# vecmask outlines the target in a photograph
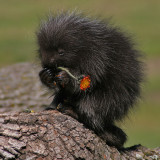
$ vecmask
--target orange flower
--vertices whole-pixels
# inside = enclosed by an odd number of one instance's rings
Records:
[[[91,80],[89,75],[87,76],[85,76],[80,82],[80,89],[84,91],[91,86],[90,85]]]

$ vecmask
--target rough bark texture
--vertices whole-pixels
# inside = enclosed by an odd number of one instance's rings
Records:
[[[9,111],[20,111],[28,109],[34,109],[35,111],[39,111],[43,109],[45,105],[49,105],[52,100],[52,96],[51,98],[52,93],[48,93],[47,89],[46,88],[41,86],[38,75],[38,69],[41,70],[40,66],[30,63],[21,63],[0,69],[0,113],[1,113]]]
[[[68,116],[62,114],[56,111],[44,111],[46,112],[30,113],[17,112],[13,113],[5,113],[0,115],[0,157],[8,159],[35,159],[39,160],[44,159],[52,160],[50,159],[77,160],[100,160],[104,159],[108,160],[113,159],[113,160],[138,159],[158,159],[160,149],[151,150],[144,147],[140,146],[135,150],[132,149],[119,152],[114,147],[109,147],[98,137],[91,131],[87,129],[81,124],[72,118]]]
[[[15,159],[30,160],[35,159],[39,160],[46,159],[50,160],[54,159],[71,160],[115,160],[132,160],[137,159],[158,160],[160,156],[160,148],[153,149],[149,149],[145,147],[141,146],[133,147],[119,151],[113,147],[108,146],[97,136],[91,131],[86,128],[80,123],[74,119],[68,116],[62,114],[56,111],[48,111],[29,113],[23,111],[26,109],[33,109],[34,111],[38,111],[42,110],[45,105],[49,104],[52,99],[48,99],[49,95],[42,89],[38,79],[36,76],[38,71],[34,68],[32,64],[28,63],[24,63],[22,64],[17,64],[10,67],[4,68],[0,70],[0,118],[0,159]]]

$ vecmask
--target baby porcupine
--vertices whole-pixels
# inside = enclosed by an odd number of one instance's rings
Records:
[[[118,121],[125,117],[131,107],[132,108],[140,94],[140,84],[142,80],[142,66],[140,61],[139,63],[139,53],[135,48],[129,37],[127,36],[117,28],[110,25],[106,22],[86,17],[81,14],[66,12],[68,13],[62,13],[55,16],[51,16],[45,21],[41,25],[37,33],[37,39],[39,47],[39,54],[43,70],[39,74],[42,83],[54,91],[54,97],[50,107],[52,109],[57,109],[76,118],[87,127],[92,130],[103,139],[105,140],[107,144],[119,148],[121,148],[126,140],[126,134],[119,128],[115,125],[115,121]],[[77,77],[90,75],[90,87],[82,91],[80,88],[80,84],[74,79],[64,70],[60,70],[58,67],[66,68],[71,74]]]

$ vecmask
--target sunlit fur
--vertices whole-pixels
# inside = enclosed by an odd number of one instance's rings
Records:
[[[122,130],[114,125],[115,121],[121,120],[128,112],[130,108],[132,108],[140,94],[140,84],[142,80],[142,66],[140,61],[139,63],[139,53],[135,48],[130,38],[118,28],[110,25],[107,21],[103,21],[86,17],[82,14],[68,13],[62,13],[55,16],[51,16],[45,21],[41,25],[37,33],[37,36],[40,53],[40,57],[42,64],[42,66],[50,69],[55,68],[58,66],[62,66],[68,68],[72,74],[76,76],[85,75],[90,75],[91,79],[91,87],[86,91],[80,90],[79,85],[70,77],[70,87],[62,88],[59,90],[64,94],[59,98],[63,101],[64,98],[69,98],[72,105],[72,109],[78,116],[78,120],[80,121],[89,128],[95,131],[95,133],[102,137],[109,145],[113,145],[120,149],[126,140],[126,135]],[[63,56],[58,55],[57,51],[59,48],[65,51]]]

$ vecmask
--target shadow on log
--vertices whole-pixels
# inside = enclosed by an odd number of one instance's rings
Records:
[[[31,113],[21,112],[17,112],[28,108],[29,109],[33,109],[39,111],[43,109],[43,106],[49,104],[48,95],[42,93],[42,89],[38,80],[36,76],[38,72],[33,70],[33,66],[29,63],[23,63],[21,64],[17,64],[0,70],[0,114],[0,159],[34,160],[59,160],[57,159],[66,160],[133,160],[137,159],[152,160],[158,160],[160,156],[160,148],[153,149],[149,149],[140,145],[127,148],[122,151],[118,151],[116,148],[107,146],[100,138],[91,131],[83,126],[84,125],[69,116],[64,115],[56,111],[47,111]]]

